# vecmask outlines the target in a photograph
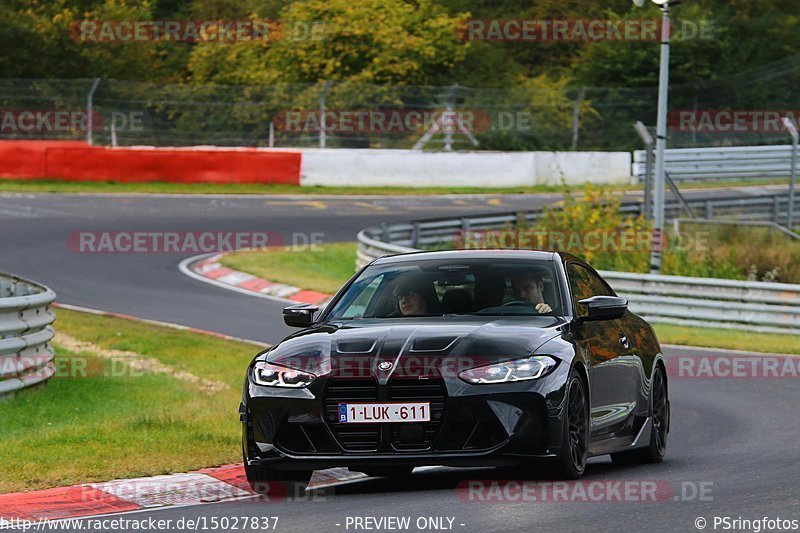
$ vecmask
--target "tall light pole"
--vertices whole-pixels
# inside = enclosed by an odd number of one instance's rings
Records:
[[[650,267],[650,273],[655,274],[660,274],[663,244],[665,185],[665,154],[667,138],[667,119],[671,25],[670,20],[670,6],[679,4],[680,0],[650,0],[661,8],[662,12],[661,47],[656,145],[656,159],[654,197],[654,220]],[[636,5],[640,7],[644,6],[646,0],[633,0]]]

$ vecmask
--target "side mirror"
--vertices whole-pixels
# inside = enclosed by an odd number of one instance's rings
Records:
[[[287,307],[283,309],[283,318],[286,325],[293,327],[299,327],[303,328],[308,327],[313,323],[313,315],[319,310],[318,306],[307,304],[300,304]]]
[[[628,302],[626,298],[610,296],[595,296],[590,298],[578,301],[578,303],[587,307],[588,312],[587,316],[581,317],[581,320],[588,321],[596,321],[617,319],[623,317],[627,309]]]

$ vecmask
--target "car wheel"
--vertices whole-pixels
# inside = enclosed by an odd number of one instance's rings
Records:
[[[554,476],[563,479],[578,479],[583,475],[588,457],[589,427],[589,416],[588,399],[583,381],[577,372],[573,369],[570,374],[566,390],[566,401],[563,422],[562,444],[558,459],[554,466],[553,472]]]
[[[282,483],[279,492],[285,492],[290,495],[301,494],[307,485],[311,478],[313,471],[309,470],[301,470],[297,471],[289,470],[278,470],[265,465],[248,465],[247,457],[243,451],[244,467],[245,473],[248,483],[253,491],[260,494],[266,494],[270,492],[270,482],[277,483]]]
[[[610,454],[612,461],[616,464],[647,464],[658,463],[662,461],[666,451],[667,437],[670,417],[667,388],[662,369],[661,367],[657,367],[653,377],[650,398],[650,414],[652,422],[652,429],[648,446],[630,451]]]
[[[397,467],[377,467],[375,468],[362,470],[363,473],[371,477],[403,477],[408,476],[413,472],[413,467],[409,466],[399,466]]]

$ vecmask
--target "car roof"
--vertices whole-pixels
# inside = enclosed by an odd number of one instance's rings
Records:
[[[386,256],[376,259],[373,264],[380,265],[407,263],[412,263],[424,260],[451,260],[484,258],[487,259],[524,259],[546,261],[553,261],[556,254],[550,251],[534,250],[501,250],[495,249],[493,250],[448,250],[444,251],[416,252]]]

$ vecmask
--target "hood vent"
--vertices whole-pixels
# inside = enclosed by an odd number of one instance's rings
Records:
[[[364,354],[371,353],[374,349],[377,341],[374,339],[343,339],[336,342],[336,350],[338,353],[355,354]]]
[[[447,336],[445,337],[440,337],[418,338],[414,340],[410,352],[440,352],[448,350],[455,342],[459,338],[454,336]]]

